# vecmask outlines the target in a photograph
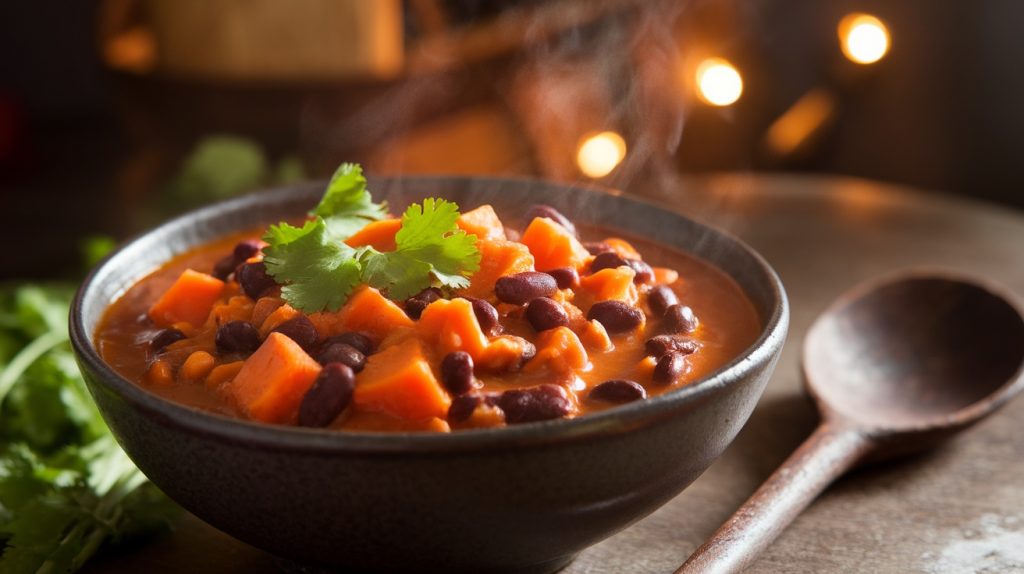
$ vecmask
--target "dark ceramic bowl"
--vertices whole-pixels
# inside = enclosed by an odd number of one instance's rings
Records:
[[[371,190],[397,207],[430,196],[445,197],[467,206],[491,202],[500,213],[521,213],[524,205],[541,202],[554,205],[579,222],[613,228],[695,254],[730,274],[751,298],[765,325],[758,339],[743,354],[709,377],[664,395],[580,418],[447,434],[356,433],[277,427],[231,419],[165,401],[118,375],[100,359],[92,337],[105,308],[135,282],[175,255],[226,233],[304,214],[320,197],[324,184],[301,185],[231,200],[178,218],[128,243],[93,271],[77,294],[70,316],[71,339],[81,368],[101,412],[121,445],[147,476],[182,506],[221,530],[296,564],[361,572],[552,572],[569,562],[576,553],[640,519],[681,492],[723,452],[750,415],[780,354],[788,323],[788,304],[778,276],[760,256],[735,238],[653,205],[609,192],[530,181],[469,178],[370,179]]]

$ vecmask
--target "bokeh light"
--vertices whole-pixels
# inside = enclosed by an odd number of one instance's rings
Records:
[[[843,54],[850,60],[859,64],[870,64],[880,61],[889,51],[891,41],[888,29],[884,23],[876,17],[868,14],[855,13],[845,16],[841,21],[838,28],[840,44]]]
[[[617,133],[613,131],[605,131],[599,133],[586,135],[582,138],[577,152],[577,163],[582,173],[590,178],[599,178],[609,174],[620,164],[625,157],[627,149],[624,139]]]
[[[727,60],[715,57],[706,59],[698,66],[696,74],[696,82],[698,89],[698,94],[703,101],[711,105],[723,107],[735,103],[743,93],[743,80],[738,70]]]

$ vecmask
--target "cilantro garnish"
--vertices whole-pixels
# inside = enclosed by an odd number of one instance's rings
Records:
[[[458,205],[442,199],[426,198],[421,205],[413,204],[408,207],[402,218],[402,226],[396,236],[396,251],[382,253],[370,249],[365,258],[363,277],[364,281],[374,287],[388,292],[392,299],[405,299],[432,285],[435,280],[440,286],[452,288],[464,288],[470,284],[466,276],[479,268],[480,254],[476,246],[476,237],[458,228],[456,222],[459,216]]]
[[[479,268],[480,256],[474,235],[468,235],[456,225],[459,213],[457,204],[442,199],[428,198],[420,204],[410,205],[402,217],[402,225],[395,238],[396,250],[382,253],[371,247],[350,248],[342,242],[371,221],[386,217],[386,205],[373,203],[360,167],[353,164],[343,164],[331,179],[323,199],[310,214],[315,218],[299,228],[285,223],[270,226],[264,240],[270,245],[264,249],[267,272],[282,286],[282,296],[291,306],[306,312],[337,311],[358,284],[365,283],[386,293],[393,300],[403,300],[432,285],[450,288],[462,288],[469,285],[468,276]]]
[[[324,219],[319,217],[299,228],[284,223],[270,227],[265,239],[270,245],[264,249],[264,261],[268,273],[277,280],[284,279],[288,282],[282,286],[282,296],[295,308],[306,310],[338,309],[347,298],[350,292],[359,281],[361,269],[356,250],[337,240],[329,233]]]
[[[367,181],[359,164],[344,163],[335,171],[319,204],[310,212],[310,216],[318,216],[324,219],[327,228],[331,235],[342,240],[350,236],[361,228],[369,221],[384,219],[387,215],[387,203],[375,204],[367,190]]]

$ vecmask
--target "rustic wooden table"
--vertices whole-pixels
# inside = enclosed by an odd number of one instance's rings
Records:
[[[852,179],[726,175],[687,180],[637,192],[739,235],[762,253],[782,275],[793,308],[790,336],[777,370],[752,418],[720,460],[684,492],[655,513],[582,554],[563,573],[670,573],[727,518],[811,431],[816,422],[815,410],[804,394],[798,368],[803,335],[817,314],[834,298],[858,281],[910,266],[943,266],[990,278],[1024,296],[1024,215],[1000,207]],[[859,471],[839,481],[797,519],[750,570],[764,573],[881,572],[1024,572],[1024,399],[1020,399],[936,452],[907,461]],[[91,573],[276,573],[270,556],[220,533],[190,515],[183,518],[172,533],[130,554],[104,556],[86,570]]]

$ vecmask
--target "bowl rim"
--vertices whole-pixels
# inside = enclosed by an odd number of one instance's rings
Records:
[[[757,338],[743,352],[713,372],[685,386],[644,400],[577,417],[494,428],[466,429],[451,433],[343,431],[275,425],[244,420],[183,405],[150,392],[119,374],[101,358],[85,325],[84,309],[87,299],[95,293],[94,283],[121,254],[149,235],[179,233],[193,226],[194,220],[203,220],[258,204],[284,200],[298,189],[327,183],[303,182],[261,190],[216,203],[183,214],[124,241],[93,268],[80,285],[71,304],[69,319],[70,341],[81,370],[92,372],[105,390],[110,391],[156,422],[227,442],[280,451],[315,453],[346,453],[415,456],[479,450],[514,449],[526,445],[547,445],[618,434],[630,429],[645,427],[671,417],[676,410],[742,381],[756,368],[777,358],[787,335],[790,309],[787,296],[780,277],[763,256],[731,233],[691,218],[657,202],[624,194],[619,190],[581,183],[568,184],[523,177],[483,177],[475,176],[419,175],[368,178],[372,187],[392,182],[441,181],[497,185],[510,183],[573,189],[615,197],[617,201],[631,202],[664,211],[735,244],[753,260],[771,284],[772,309]]]

